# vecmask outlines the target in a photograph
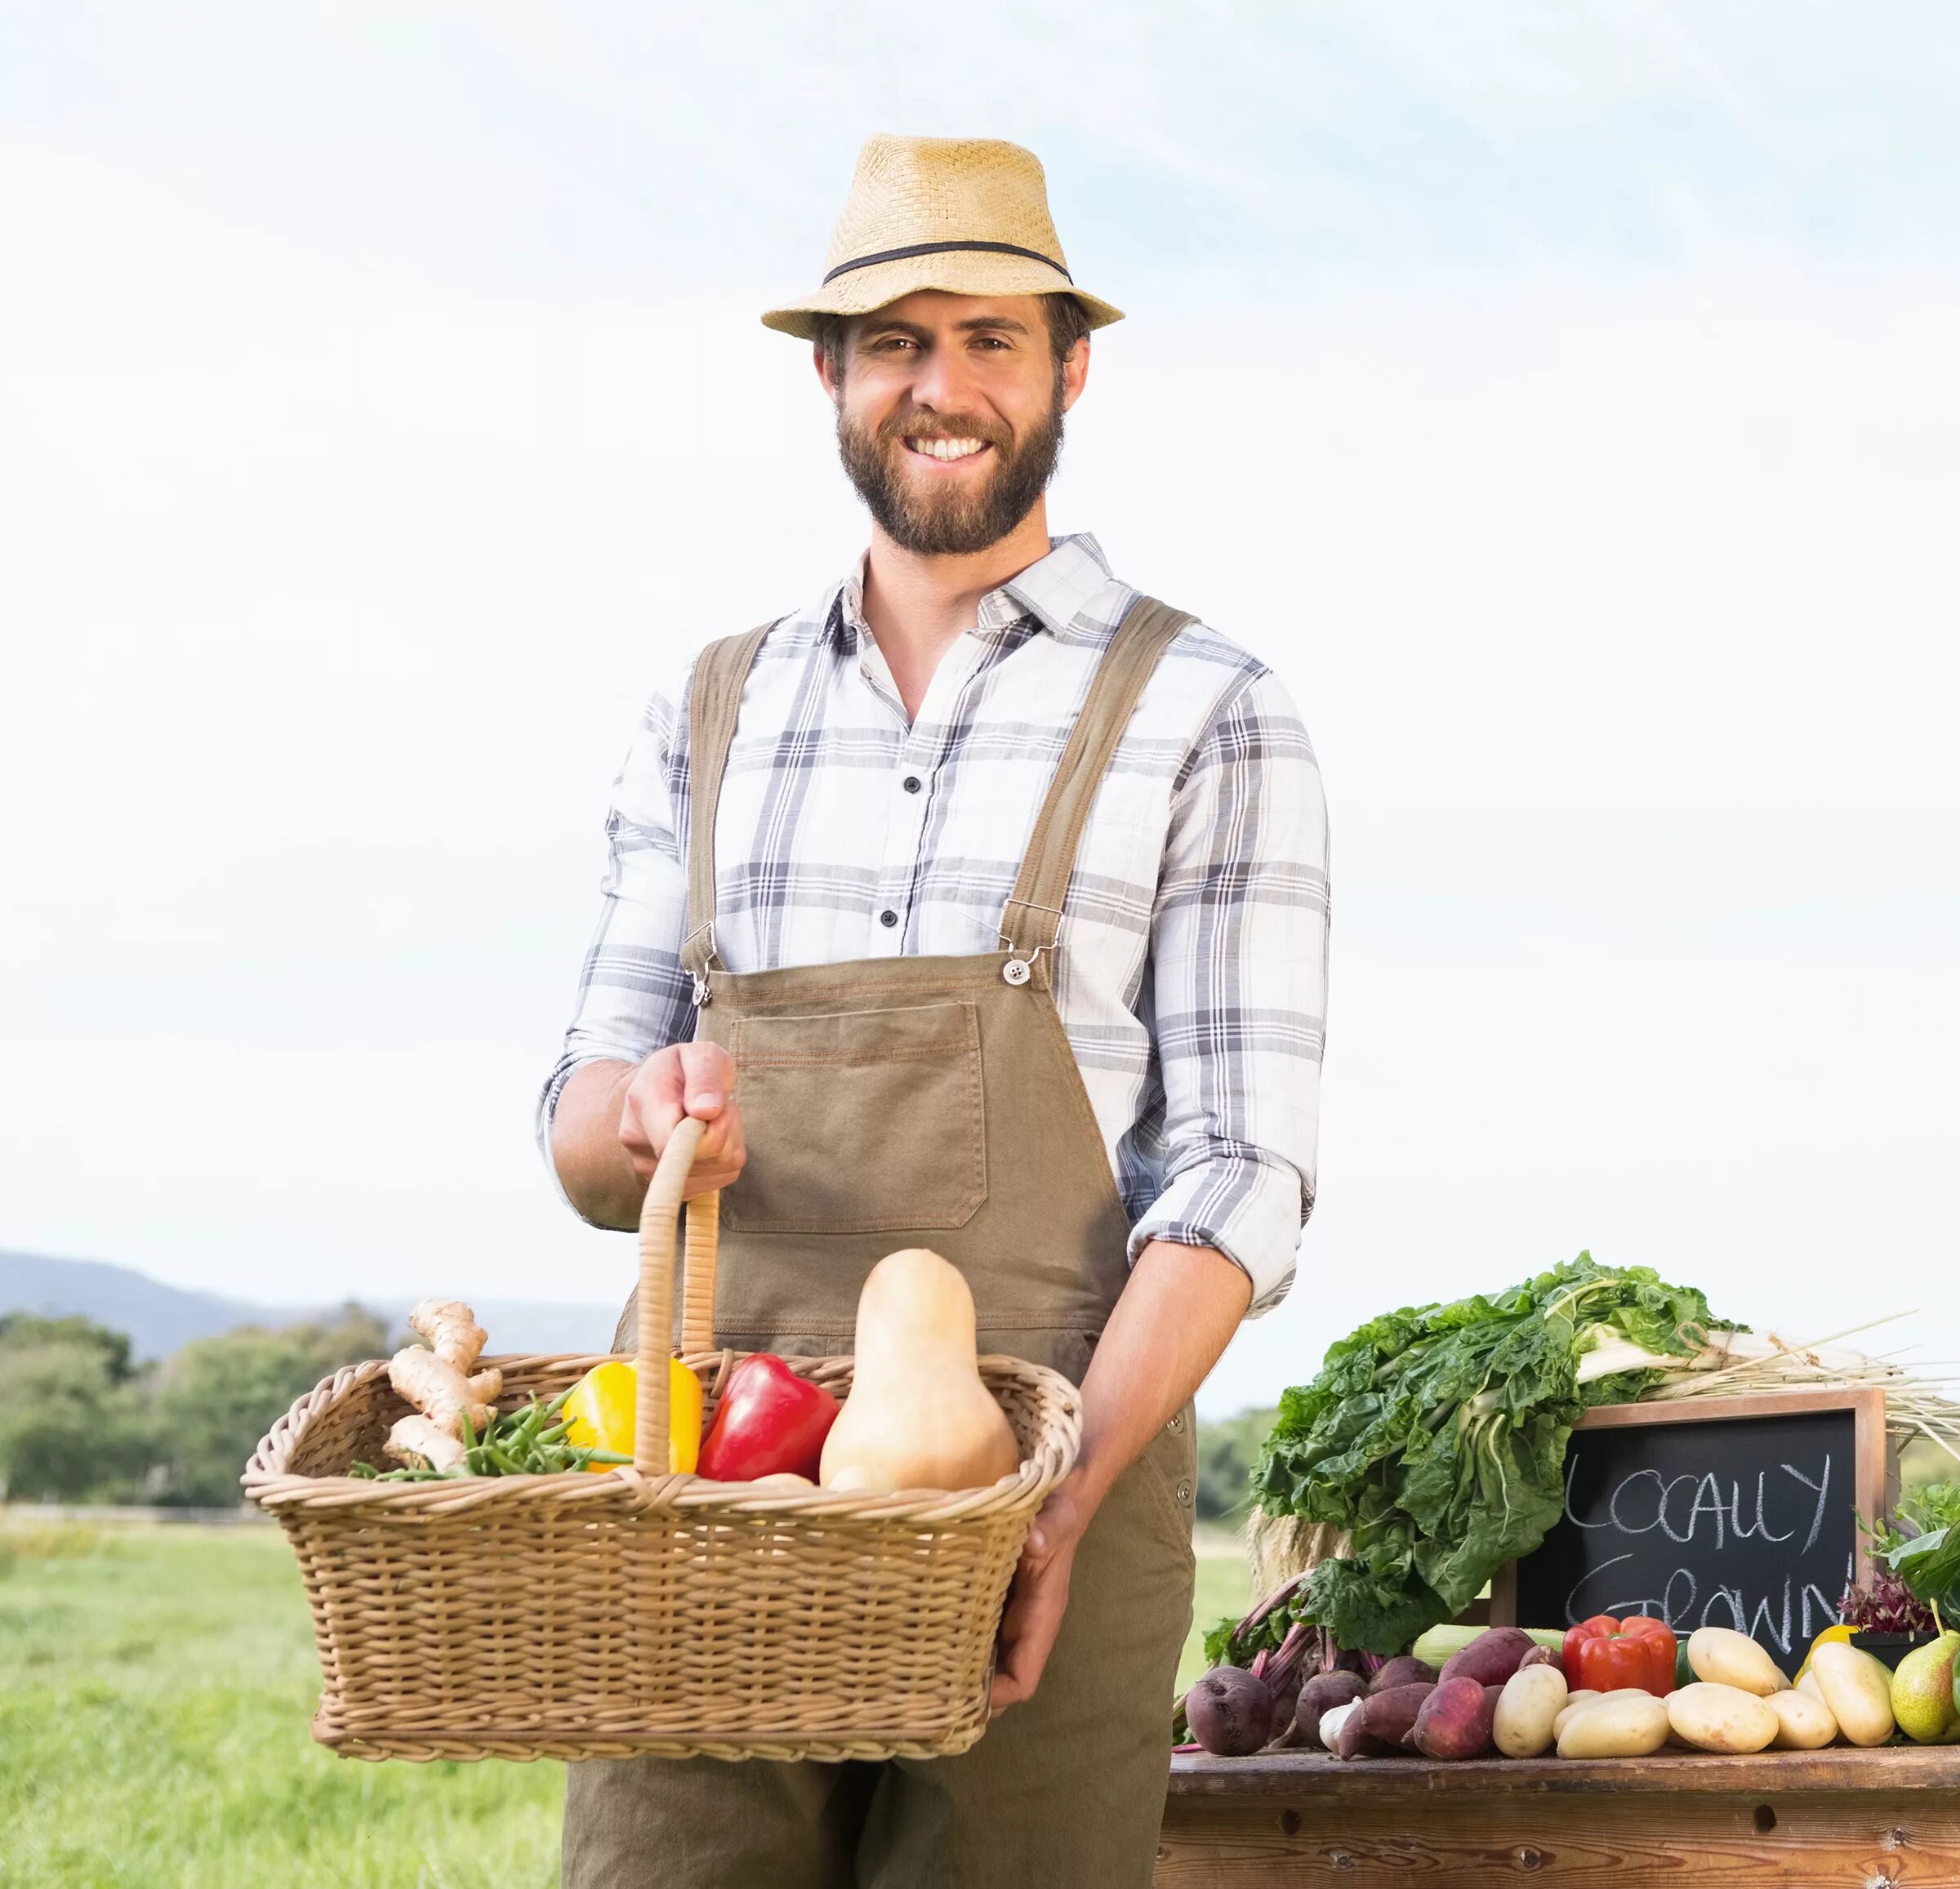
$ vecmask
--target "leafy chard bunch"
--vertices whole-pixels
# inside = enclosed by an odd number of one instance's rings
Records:
[[[1878,1544],[1878,1556],[1911,1595],[1934,1615],[1944,1616],[1949,1624],[1960,1622],[1960,1482],[1935,1484],[1909,1494],[1899,1504],[1900,1521],[1919,1531],[1909,1538],[1896,1535]]]
[[[1315,1567],[1290,1611],[1327,1626],[1340,1646],[1392,1654],[1432,1625],[1459,1615],[1502,1562],[1535,1548],[1561,1509],[1565,1450],[1573,1422],[1591,1404],[1633,1400],[1664,1370],[1702,1350],[1714,1321],[1699,1290],[1666,1284],[1649,1268],[1603,1268],[1585,1254],[1499,1294],[1385,1314],[1334,1344],[1312,1383],[1287,1392],[1251,1480],[1261,1509],[1338,1526],[1349,1535],[1347,1552]]]

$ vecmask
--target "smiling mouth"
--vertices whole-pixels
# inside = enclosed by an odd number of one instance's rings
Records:
[[[988,443],[969,438],[941,437],[907,437],[903,443],[910,452],[943,463],[955,463],[976,457],[990,449]]]

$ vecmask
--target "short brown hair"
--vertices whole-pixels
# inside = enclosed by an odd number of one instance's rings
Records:
[[[1091,332],[1088,314],[1072,293],[1058,292],[1044,294],[1038,298],[1045,310],[1052,356],[1058,369],[1077,341]],[[820,313],[812,317],[813,341],[822,351],[832,381],[841,381],[844,361],[844,338],[849,321],[860,318]]]

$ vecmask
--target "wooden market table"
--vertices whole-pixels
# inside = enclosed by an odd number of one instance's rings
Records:
[[[1294,1753],[1225,1760],[1202,1755],[1174,1756],[1155,1880],[1160,1889],[1272,1889],[1325,1882],[1356,1889],[1434,1884],[1437,1889],[1488,1889],[1530,1882],[1631,1889],[1650,1884],[1760,1889],[1884,1889],[1884,1885],[1960,1887],[1960,1748],[1900,1746],[1732,1757],[1668,1753],[1641,1760],[1486,1759],[1450,1764],[1403,1757],[1340,1762],[1322,1753]]]

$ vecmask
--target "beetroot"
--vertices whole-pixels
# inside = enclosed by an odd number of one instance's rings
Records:
[[[1263,1682],[1245,1670],[1228,1665],[1212,1668],[1193,1684],[1186,1697],[1186,1715],[1192,1738],[1210,1754],[1227,1756],[1250,1755],[1267,1743],[1272,1720],[1272,1696]]]
[[[1528,1651],[1536,1643],[1521,1629],[1510,1626],[1490,1628],[1450,1657],[1437,1676],[1439,1684],[1460,1678],[1473,1679],[1478,1685],[1502,1684],[1517,1672]]]
[[[1321,1749],[1319,1731],[1320,1718],[1325,1713],[1363,1696],[1365,1682],[1358,1673],[1347,1670],[1336,1670],[1319,1674],[1304,1682],[1296,1704],[1294,1722],[1297,1743],[1308,1749]]]
[[[1424,1756],[1446,1762],[1476,1758],[1490,1748],[1492,1721],[1499,1686],[1487,1689],[1475,1679],[1456,1677],[1441,1680],[1423,1702],[1414,1723],[1410,1744]]]
[[[1438,1677],[1435,1668],[1425,1661],[1406,1655],[1394,1657],[1385,1663],[1369,1683],[1368,1691],[1370,1695],[1414,1684],[1434,1684]]]
[[[1305,1673],[1297,1663],[1281,1673],[1276,1678],[1269,1672],[1264,1679],[1272,1701],[1269,1736],[1275,1740],[1285,1738],[1289,1744],[1295,1742],[1294,1731],[1298,1698],[1305,1680]]]
[[[1435,1689],[1433,1683],[1419,1682],[1369,1693],[1362,1708],[1365,1731],[1388,1745],[1407,1747],[1421,1706]]]

